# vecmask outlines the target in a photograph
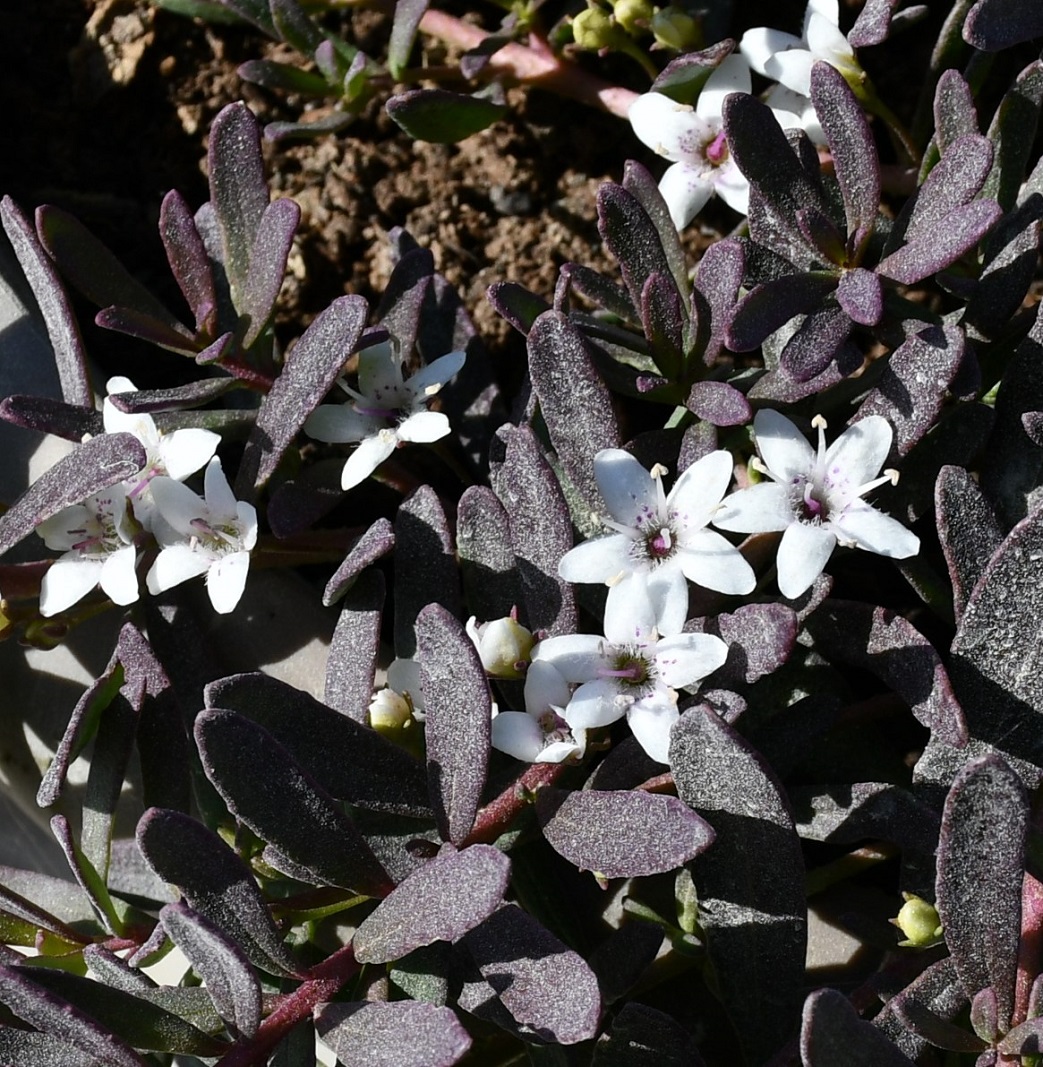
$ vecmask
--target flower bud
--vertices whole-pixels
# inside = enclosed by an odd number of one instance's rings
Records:
[[[613,13],[616,23],[632,36],[646,28],[653,17],[654,13],[651,3],[647,0],[614,0],[613,7]]]
[[[401,730],[412,717],[412,707],[409,699],[390,688],[384,688],[377,691],[372,698],[369,707],[369,715],[370,725],[376,730],[383,733]]]
[[[490,676],[505,679],[519,679],[524,676],[534,642],[532,633],[511,617],[506,617],[478,626],[473,615],[466,624],[466,630],[478,650],[483,667]]]
[[[687,13],[671,7],[667,7],[657,11],[651,21],[651,29],[659,46],[680,52],[691,50],[700,46],[702,34],[697,20]]]
[[[574,42],[580,49],[596,51],[618,45],[620,38],[625,36],[609,14],[597,7],[589,7],[572,19],[572,29]]]
[[[913,894],[903,893],[905,903],[892,923],[899,928],[907,939],[898,943],[904,947],[928,948],[938,943],[942,936],[942,928],[937,910],[932,904]]]

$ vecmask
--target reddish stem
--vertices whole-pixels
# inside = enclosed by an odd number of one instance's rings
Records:
[[[353,956],[353,946],[349,944],[338,950],[327,959],[310,970],[308,978],[295,991],[284,998],[277,1009],[263,1021],[253,1037],[234,1046],[218,1063],[218,1067],[255,1067],[264,1063],[273,1048],[297,1025],[310,1015],[317,1005],[332,998],[361,967]]]
[[[1012,1026],[1016,1026],[1027,1019],[1030,993],[1043,961],[1043,885],[1030,874],[1026,872],[1023,879],[1021,934],[1018,956],[1018,965]]]
[[[554,55],[539,37],[532,36],[530,47],[512,41],[489,57],[489,68],[522,83],[542,88],[626,119],[630,105],[638,93],[606,82],[578,66]],[[468,50],[476,47],[489,36],[486,32],[441,11],[429,9],[420,22],[420,31]]]
[[[478,813],[474,826],[460,848],[479,843],[490,844],[508,830],[515,819],[530,802],[530,795],[543,786],[553,784],[567,768],[567,763],[538,763],[532,765],[521,777]]]

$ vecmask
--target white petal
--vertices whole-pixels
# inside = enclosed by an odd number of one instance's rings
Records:
[[[426,399],[434,395],[462,369],[466,359],[466,352],[459,350],[440,357],[420,369],[406,384],[411,393],[418,398]]]
[[[75,504],[64,508],[38,525],[35,532],[43,539],[46,546],[53,551],[68,551],[76,544],[84,540],[85,535],[84,531],[91,519],[87,508],[81,504]]]
[[[153,419],[150,415],[142,413],[126,413],[116,408],[110,399],[106,398],[102,407],[104,431],[110,434],[124,432],[132,434],[146,447],[158,445],[160,436]]]
[[[559,576],[572,583],[603,583],[623,572],[628,572],[635,566],[628,549],[634,544],[634,540],[622,534],[611,534],[584,542],[570,550],[560,559],[558,571]]]
[[[155,505],[163,519],[179,534],[187,536],[195,535],[198,531],[193,525],[193,521],[205,518],[207,511],[206,503],[195,493],[184,484],[167,477],[159,476],[150,481],[150,490]]]
[[[139,596],[138,581],[135,569],[136,559],[136,549],[132,544],[126,546],[110,554],[105,561],[99,579],[101,588],[113,603],[122,606],[136,602]]]
[[[572,731],[573,740],[563,740],[553,741],[546,745],[537,757],[535,762],[546,763],[559,763],[573,756],[582,757],[586,746],[586,731],[577,728]]]
[[[351,443],[360,441],[384,427],[385,421],[374,417],[361,415],[348,404],[320,405],[305,421],[303,429],[306,434],[316,440],[331,443]]]
[[[701,530],[677,550],[677,557],[686,578],[704,588],[731,595],[750,593],[756,585],[756,579],[751,567],[739,551],[722,536],[711,530]]]
[[[701,158],[702,144],[712,139],[713,131],[691,106],[678,103],[663,94],[651,92],[639,96],[630,107],[628,116],[637,138],[658,154],[674,162]]]
[[[766,74],[766,65],[776,53],[791,48],[800,48],[803,42],[794,35],[763,27],[747,30],[740,40],[739,49],[751,68],[762,75]]]
[[[626,526],[640,529],[647,528],[658,521],[658,492],[655,480],[633,455],[621,449],[606,449],[598,452],[594,459],[594,474],[600,491],[609,513],[616,522]]]
[[[106,383],[106,391],[109,396],[120,393],[131,392],[137,391],[137,388],[131,380],[124,376],[112,376]]]
[[[586,730],[608,725],[623,717],[627,712],[633,702],[633,698],[622,691],[617,681],[609,678],[602,678],[582,684],[574,694],[565,711],[565,719],[569,726]]]
[[[757,446],[763,460],[774,478],[789,485],[796,479],[804,479],[810,476],[815,464],[815,452],[796,426],[788,418],[770,409],[764,409],[755,414],[754,429]]]
[[[656,613],[646,585],[646,575],[637,572],[609,589],[604,616],[604,631],[608,643],[613,646],[646,646],[655,640]]]
[[[550,661],[540,660],[531,663],[526,672],[524,686],[524,696],[526,711],[531,715],[543,715],[550,707],[565,707],[571,698],[571,691],[566,680],[560,672]]]
[[[839,25],[839,5],[838,0],[808,0],[805,13],[805,33],[813,15],[818,15],[827,20],[835,27]]]
[[[207,572],[212,562],[211,557],[203,552],[191,548],[187,543],[179,543],[162,548],[146,577],[146,586],[151,594],[156,595]]]
[[[824,61],[841,70],[857,69],[858,65],[853,52],[845,36],[839,29],[835,20],[831,21],[816,13],[812,13],[808,21],[805,33],[808,46],[811,53],[816,59]]]
[[[414,706],[422,709],[423,703],[420,666],[418,661],[405,658],[395,658],[387,669],[387,685],[396,692],[403,694],[409,694]]]
[[[413,414],[400,423],[397,429],[397,437],[403,441],[419,443],[427,443],[437,441],[450,433],[451,427],[447,416],[440,412],[421,411]]]
[[[805,131],[815,145],[825,145],[826,140],[813,105],[809,99],[780,85],[776,85],[769,92],[765,100],[783,129],[799,128]]]
[[[701,457],[688,467],[676,482],[667,499],[667,514],[679,531],[696,530],[706,526],[715,512],[731,482],[734,461],[728,451],[718,450]]]
[[[774,482],[763,482],[731,494],[723,500],[718,511],[714,514],[713,524],[721,529],[738,532],[755,533],[779,531],[785,529],[795,518],[787,489]]]
[[[887,420],[880,416],[870,416],[849,426],[827,450],[824,459],[824,487],[833,505],[835,500],[843,503],[855,492],[877,476],[889,453],[892,441],[892,429]]]
[[[696,114],[719,129],[721,121],[724,101],[728,95],[735,92],[751,93],[750,66],[741,54],[733,53],[724,59],[709,77],[697,100]]]
[[[785,597],[793,600],[807,590],[822,571],[836,544],[836,537],[827,527],[795,522],[786,529],[779,546],[777,558],[778,582],[779,588]]]
[[[602,637],[576,634],[547,638],[534,648],[532,656],[533,663],[542,660],[552,663],[569,683],[586,682],[598,676],[598,670],[609,666],[606,643]]]
[[[220,523],[232,522],[238,518],[237,501],[225,476],[219,459],[215,457],[208,463],[204,476],[204,488],[205,498],[210,518]]]
[[[360,351],[358,362],[358,380],[359,390],[366,398],[376,401],[376,406],[398,407],[400,399],[399,392],[403,383],[401,361],[395,354],[390,342],[383,342]]]
[[[341,482],[343,490],[348,490],[359,484],[372,474],[396,449],[398,442],[397,436],[393,430],[382,430],[377,434],[367,438],[361,442],[348,459],[342,472]]]
[[[254,548],[257,539],[258,529],[257,514],[254,506],[244,501],[237,501],[237,523],[239,530],[240,547],[248,551]]]
[[[653,609],[656,628],[660,635],[673,634],[681,631],[688,616],[689,596],[688,584],[681,565],[679,557],[675,555],[672,559],[662,564],[649,574],[647,580],[647,593]]]
[[[811,69],[815,59],[811,52],[802,48],[793,49],[776,53],[765,65],[767,76],[775,80],[799,94],[807,96],[810,94],[810,81]]]
[[[627,714],[628,724],[633,734],[649,757],[659,763],[668,764],[668,753],[672,727],[679,717],[676,701],[676,695],[664,687],[658,687],[653,694],[634,703]]]
[[[919,538],[893,518],[868,505],[857,504],[849,507],[831,521],[830,525],[841,543],[851,543],[862,549],[892,558],[903,559],[917,554],[920,546]]]
[[[712,634],[684,633],[663,639],[656,644],[654,659],[660,680],[669,687],[680,688],[691,686],[722,666],[727,658],[728,648],[725,642]]]
[[[749,182],[732,159],[717,168],[713,181],[715,193],[731,208],[742,215],[748,214],[750,191]]]
[[[529,763],[536,762],[544,747],[544,733],[536,719],[525,713],[513,711],[503,711],[492,720],[491,743],[493,747],[515,758]]]
[[[44,617],[51,617],[76,603],[90,592],[98,583],[105,560],[81,557],[79,553],[71,554],[55,562],[44,575],[41,586],[40,602],[40,614]]]
[[[714,194],[712,175],[713,168],[703,164],[675,163],[665,173],[659,183],[659,190],[667,205],[674,225],[680,231],[686,227]]]
[[[158,448],[159,456],[166,474],[177,481],[181,481],[200,469],[210,461],[220,443],[220,436],[208,430],[196,428],[185,428],[163,436],[159,442]]]
[[[237,552],[219,557],[209,568],[206,581],[208,594],[215,611],[220,614],[230,613],[237,605],[244,591],[249,567],[249,552]]]

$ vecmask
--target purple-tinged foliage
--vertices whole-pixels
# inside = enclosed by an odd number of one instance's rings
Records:
[[[963,33],[965,40],[974,47],[989,52],[997,52],[1035,37],[1043,36],[1043,11],[1031,0],[977,0],[967,15]]]
[[[365,568],[387,555],[394,547],[395,541],[393,527],[387,518],[379,517],[367,529],[354,544],[327,584],[323,594],[323,607],[330,607],[345,596],[362,573]]]
[[[354,955],[361,963],[386,963],[400,959],[416,949],[440,941],[455,941],[482,922],[500,905],[508,884],[510,863],[507,857],[489,845],[473,845],[459,851],[446,843],[438,855],[419,868],[392,891],[360,925],[353,938]]]
[[[667,1014],[637,1002],[629,1002],[619,1012],[608,1031],[600,1037],[595,1048],[593,1067],[641,1067],[653,1058],[662,1067],[704,1067],[693,1036]]]
[[[975,1054],[984,1051],[987,1047],[986,1043],[974,1034],[936,1015],[914,998],[909,998],[902,1001],[895,1009],[896,1014],[902,1023],[913,1033],[922,1038],[935,1047],[959,1053]]]
[[[320,1004],[315,1011],[316,1030],[323,1041],[337,1054],[338,1062],[347,1067],[450,1067],[461,1059],[472,1045],[472,1039],[449,1008],[416,1002],[344,1002]]]
[[[46,397],[13,394],[0,399],[0,418],[17,426],[43,433],[48,433],[78,443],[82,441],[85,435],[94,436],[103,432],[103,424],[100,412]]]
[[[511,544],[509,519],[506,511],[490,488],[476,485],[467,488],[460,497],[457,514],[457,546],[465,595],[478,620],[487,621],[507,616],[521,604],[521,589]]]
[[[823,989],[809,996],[804,1008],[800,1042],[801,1063],[806,1067],[913,1067],[912,1061],[897,1048],[879,1029],[859,1018],[855,1010],[844,995],[832,989]]]
[[[194,317],[196,333],[213,334],[216,328],[217,304],[213,270],[190,208],[179,192],[171,191],[163,199],[160,211],[159,228],[171,271]]]
[[[967,998],[960,983],[952,957],[947,957],[929,964],[900,992],[889,999],[872,1021],[908,1056],[914,1059],[920,1056],[928,1045],[927,1041],[907,1028],[899,1012],[907,1002],[914,1000],[938,1018],[952,1020],[967,1007]]]
[[[368,723],[370,696],[373,689],[380,643],[380,631],[385,598],[385,583],[381,571],[372,570],[362,573],[344,597],[328,653],[323,699],[328,706],[364,725]]]

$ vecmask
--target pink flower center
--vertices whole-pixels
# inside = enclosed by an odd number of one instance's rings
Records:
[[[707,160],[715,166],[720,166],[729,159],[729,152],[725,133],[723,128],[707,146],[705,152]]]

